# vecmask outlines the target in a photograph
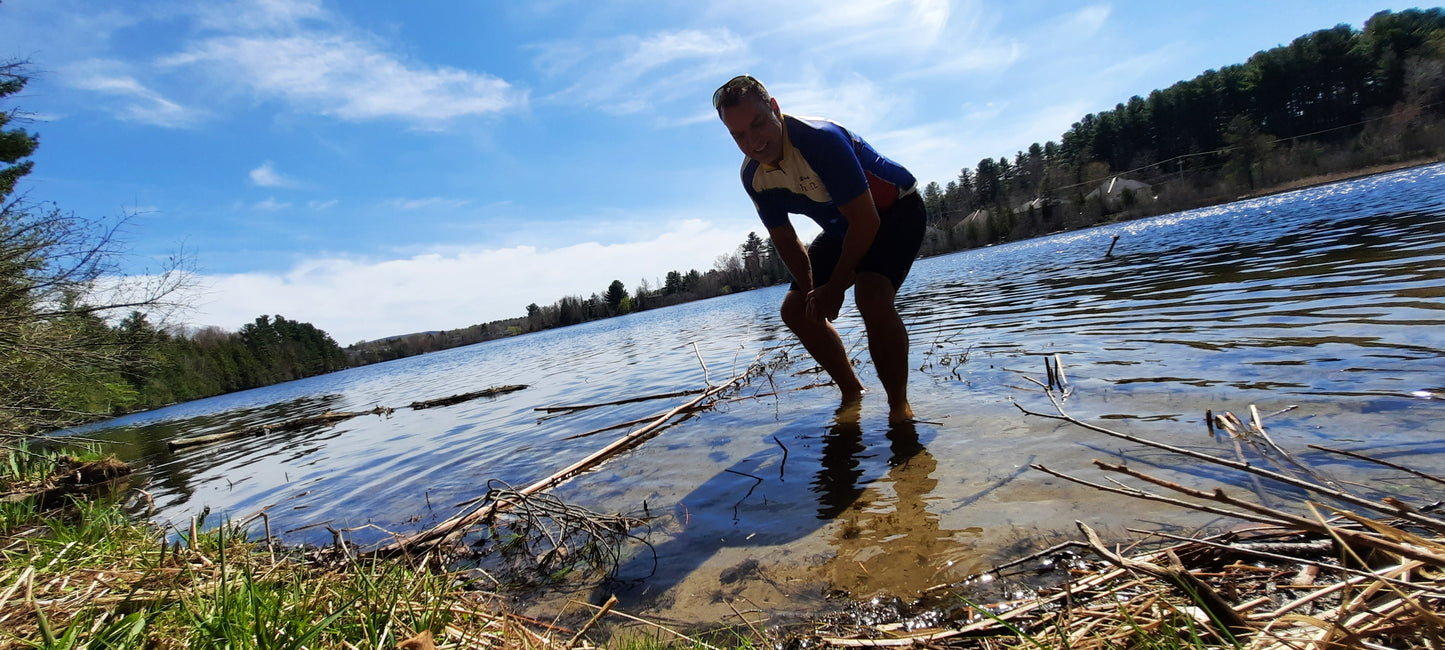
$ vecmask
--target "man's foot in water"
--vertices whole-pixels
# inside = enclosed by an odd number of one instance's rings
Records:
[[[915,419],[914,413],[909,403],[905,402],[899,405],[890,405],[889,421],[894,423],[910,421]]]

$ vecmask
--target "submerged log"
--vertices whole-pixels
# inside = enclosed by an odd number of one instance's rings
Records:
[[[420,410],[435,407],[447,406],[485,397],[491,397],[512,392],[520,391],[529,387],[528,385],[504,385],[467,393],[459,394],[437,399],[413,402],[407,406],[414,410]]]
[[[264,424],[229,432],[176,439],[167,442],[168,448],[173,451],[177,449],[201,445],[236,438],[265,435],[279,431],[291,431],[313,426],[326,426],[364,415],[377,415],[390,416],[395,409],[383,406],[378,406],[370,410],[355,412],[336,412],[328,411],[320,415],[303,417],[276,423]],[[526,389],[528,385],[506,385],[430,400],[414,402],[407,406],[414,410],[446,406],[485,397],[490,397]]]
[[[265,424],[229,432],[184,438],[168,441],[168,449],[173,450],[241,437],[258,436],[280,431],[292,431],[314,426],[328,426],[363,415],[390,415],[394,409],[379,406],[371,410],[355,412],[327,412],[320,415],[297,418],[277,423]]]

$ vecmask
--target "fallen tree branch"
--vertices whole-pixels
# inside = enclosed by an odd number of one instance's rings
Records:
[[[492,387],[478,391],[466,393],[430,400],[413,402],[407,406],[414,410],[422,410],[428,408],[446,406],[485,397],[489,397],[527,389],[528,385],[506,385],[504,386]]]
[[[662,426],[675,415],[695,409],[705,400],[733,386],[747,377],[750,371],[746,371],[724,383],[704,390],[695,398],[661,415],[647,425],[629,433],[573,464],[518,491],[520,495],[530,495],[556,486],[568,479],[647,439],[653,431]],[[474,524],[484,520],[504,504],[494,502],[456,515],[428,529],[408,537],[396,540],[377,549],[376,553],[387,555],[402,553],[416,555],[421,551],[437,547],[460,538]],[[473,505],[474,501],[462,505]]]

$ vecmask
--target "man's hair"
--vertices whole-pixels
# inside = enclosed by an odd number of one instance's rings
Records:
[[[758,80],[748,75],[740,75],[728,81],[715,92],[714,99],[714,104],[719,113],[724,108],[729,108],[739,105],[745,98],[763,104],[768,104],[771,98],[765,86]]]

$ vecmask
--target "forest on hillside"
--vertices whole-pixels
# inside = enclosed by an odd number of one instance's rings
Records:
[[[931,182],[923,190],[933,229],[925,253],[939,253],[1096,224],[1108,219],[1136,218],[1229,201],[1298,180],[1404,162],[1436,159],[1445,148],[1442,104],[1445,100],[1445,9],[1377,12],[1358,32],[1346,24],[1301,36],[1287,45],[1259,52],[1244,63],[1225,67],[1117,104],[1114,109],[1084,116],[1055,142],[1035,143],[1009,157],[982,160],[943,185]]]
[[[1440,159],[1445,142],[1445,9],[1375,13],[1360,31],[1344,25],[1301,36],[1289,44],[1259,52],[1245,62],[1204,73],[1079,119],[1057,142],[1034,143],[1010,156],[984,159],[943,183],[929,181],[922,189],[930,221],[923,254],[932,255],[1103,223],[1215,204],[1334,174]],[[566,296],[549,305],[528,304],[523,315],[452,330],[408,334],[339,347],[324,330],[310,324],[264,315],[233,333],[215,328],[187,332],[153,325],[145,314],[172,306],[188,280],[180,266],[168,267],[124,299],[95,292],[118,250],[112,236],[119,224],[104,225],[13,196],[16,181],[29,173],[37,138],[14,124],[12,111],[0,111],[0,390],[10,399],[0,406],[0,438],[44,430],[107,414],[137,410],[490,340],[638,312],[775,284],[790,279],[770,240],[751,232],[733,253],[720,255],[709,270],[669,271],[664,278],[644,279],[630,289],[619,279],[589,296]],[[28,81],[25,62],[0,63],[0,101],[14,98]]]

